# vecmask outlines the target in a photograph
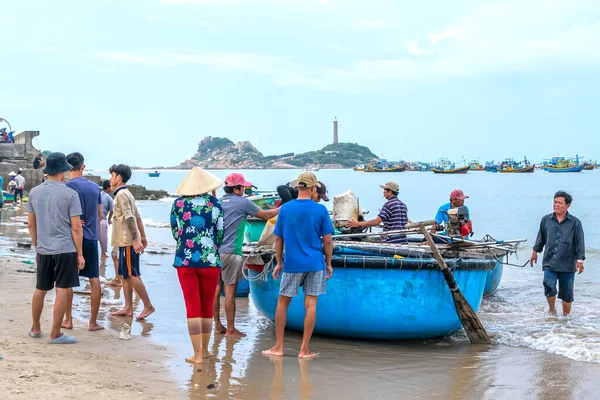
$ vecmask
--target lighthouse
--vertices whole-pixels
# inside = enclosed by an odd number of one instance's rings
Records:
[[[334,117],[333,126],[333,144],[336,145],[338,144],[338,122],[337,117]]]

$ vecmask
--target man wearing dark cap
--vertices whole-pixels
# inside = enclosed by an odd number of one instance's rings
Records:
[[[298,198],[298,191],[296,187],[297,180],[293,180],[286,185],[281,185],[277,187],[277,191],[281,199],[280,206],[290,201]],[[312,199],[317,202],[324,201],[329,201],[327,194],[327,189],[324,183],[318,180],[319,185],[316,191],[312,193]]]
[[[383,222],[384,228],[384,232],[391,231],[404,230],[408,222],[407,207],[402,201],[398,199],[399,190],[399,186],[396,182],[390,181],[380,186],[383,190],[383,197],[387,200],[377,217],[371,220],[365,221],[349,221],[346,226],[352,228],[363,228],[377,226]],[[384,236],[381,241],[385,243],[404,244],[408,242],[406,235],[395,235],[393,236]]]
[[[465,199],[470,198],[464,194],[462,190],[458,189],[454,189],[450,194],[450,201],[447,203],[440,206],[436,214],[435,219],[438,224],[431,227],[430,232],[432,234],[436,233],[438,226],[447,224],[449,219],[448,212],[451,209],[460,207],[464,206],[467,213],[465,220],[470,221],[470,212],[468,208],[464,204]],[[472,226],[469,222],[469,227],[472,232]]]
[[[53,153],[48,156],[44,173],[49,175],[45,182],[31,190],[26,207],[28,214],[28,226],[32,242],[36,249],[37,267],[37,279],[36,288],[32,300],[32,310],[33,324],[29,334],[32,338],[42,338],[42,333],[40,320],[47,291],[56,288],[52,329],[49,335],[48,344],[67,344],[76,343],[76,338],[62,334],[60,329],[69,300],[69,290],[80,285],[78,270],[83,270],[85,265],[82,248],[83,232],[80,216],[82,211],[78,193],[64,185],[65,173],[72,169],[63,153]]]

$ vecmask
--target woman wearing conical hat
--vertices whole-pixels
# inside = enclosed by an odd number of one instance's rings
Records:
[[[174,263],[181,286],[186,306],[188,330],[195,354],[185,360],[191,363],[202,363],[203,359],[212,356],[208,351],[208,343],[211,335],[213,314],[212,307],[222,264],[219,254],[219,247],[223,239],[224,214],[220,201],[210,193],[222,186],[222,181],[208,172],[198,167],[194,167],[179,186],[176,192],[181,196],[173,202],[170,219],[173,237],[177,242]]]

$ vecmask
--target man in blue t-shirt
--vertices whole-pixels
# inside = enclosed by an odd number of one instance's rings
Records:
[[[466,196],[462,190],[456,189],[450,193],[450,201],[447,203],[440,206],[436,214],[435,219],[438,225],[433,225],[430,229],[430,234],[434,235],[437,231],[437,227],[448,223],[449,217],[447,212],[452,209],[464,206],[466,208],[467,214],[465,217],[467,221],[470,221],[470,212],[468,208],[464,204],[465,199],[469,198],[469,196]],[[469,222],[469,227],[471,233],[472,231],[472,224]],[[434,240],[440,242],[440,240],[434,237]],[[445,232],[441,233],[445,235]]]
[[[95,331],[105,329],[97,323],[97,319],[101,297],[101,290],[99,278],[99,259],[98,244],[100,227],[103,211],[101,194],[99,186],[95,183],[82,176],[85,169],[84,158],[80,153],[76,152],[67,155],[67,161],[73,167],[70,173],[70,180],[65,184],[78,193],[82,209],[81,222],[83,229],[83,241],[82,248],[85,261],[85,268],[79,271],[79,275],[89,278],[91,289],[91,310],[88,331]],[[70,298],[62,327],[66,329],[72,329],[72,304],[73,292],[70,288]]]
[[[313,358],[319,354],[310,351],[308,347],[316,319],[316,306],[318,296],[326,293],[326,280],[332,276],[333,270],[331,266],[333,247],[332,233],[333,227],[327,209],[313,200],[319,184],[316,176],[309,171],[300,175],[297,182],[298,198],[281,207],[275,229],[276,240],[275,244],[277,263],[272,275],[276,280],[283,269],[276,315],[276,345],[269,350],[262,351],[265,356],[283,356],[283,343],[288,307],[293,297],[297,295],[301,285],[305,295],[304,303],[306,311],[302,343],[298,358]]]

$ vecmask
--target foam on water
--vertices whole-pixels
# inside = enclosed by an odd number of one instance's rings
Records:
[[[150,227],[161,228],[168,228],[170,227],[170,223],[166,222],[161,222],[146,218],[143,218],[142,220],[144,224],[144,226]]]

